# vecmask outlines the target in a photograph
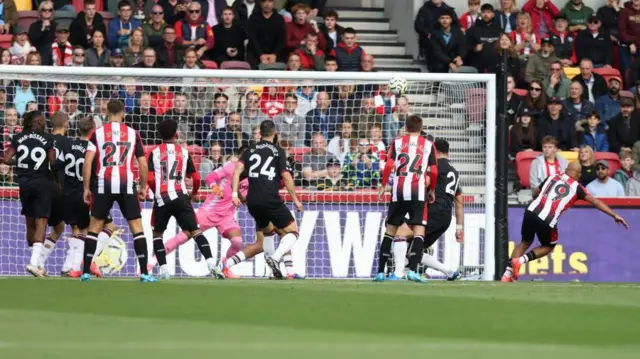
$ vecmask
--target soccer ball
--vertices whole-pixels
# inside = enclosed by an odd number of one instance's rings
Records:
[[[398,96],[400,96],[404,94],[406,90],[407,86],[407,82],[405,78],[403,77],[397,76],[392,78],[389,82],[389,87],[392,92]]]
[[[127,245],[119,236],[113,235],[98,257],[94,260],[95,263],[103,274],[110,274],[118,272],[123,268],[127,261],[128,257]]]

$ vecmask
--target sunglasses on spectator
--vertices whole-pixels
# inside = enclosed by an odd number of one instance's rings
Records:
[[[598,166],[597,165],[596,170],[601,171],[607,170],[609,168],[602,166]]]
[[[551,70],[554,71],[562,71],[562,68],[552,67]]]
[[[85,56],[85,54],[83,53],[75,53],[72,55],[80,57]]]
[[[44,8],[40,10],[42,11],[40,12],[53,12],[53,8]]]
[[[541,88],[535,87],[531,87],[529,88],[531,92],[532,91],[538,92],[542,90]]]
[[[161,15],[164,13],[162,12],[152,12],[153,15]]]
[[[369,143],[367,142],[361,142],[360,141],[359,146],[369,146]]]
[[[193,14],[200,13],[200,10],[189,10],[189,13]]]

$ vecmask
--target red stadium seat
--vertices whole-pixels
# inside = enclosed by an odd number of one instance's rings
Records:
[[[311,149],[312,148],[306,147],[293,147],[288,149],[288,153],[289,155],[294,157],[297,162],[301,162],[302,160],[302,156],[305,154],[310,153]]]
[[[251,70],[251,67],[249,63],[242,61],[226,61],[221,63],[220,68],[221,69],[226,70],[224,69],[245,70]]]
[[[206,69],[218,69],[218,66],[216,62],[215,61],[207,60],[201,60],[201,62]]]
[[[521,151],[516,154],[516,169],[520,182],[522,188],[530,188],[530,177],[529,177],[531,165],[532,161],[542,152],[530,151]]]
[[[467,117],[470,122],[481,123],[484,119],[484,113],[486,105],[486,90],[482,88],[471,88],[466,91],[467,98],[466,105]]]
[[[191,156],[202,156],[206,155],[207,151],[207,150],[199,146],[195,145],[190,145],[186,147]]]
[[[72,0],[72,4],[76,10],[76,13],[82,12],[84,9],[84,0]],[[95,0],[96,10],[98,11],[102,11],[103,9],[103,1],[101,0]]]
[[[614,77],[618,77],[624,81],[624,79],[619,70],[614,68],[595,68],[594,67],[593,72],[599,74],[604,77],[607,83],[610,79]]]
[[[31,24],[37,21],[39,16],[38,11],[19,11],[18,13],[19,17],[18,26],[19,26],[25,30],[29,31],[28,30]]]
[[[609,152],[596,152],[595,155],[596,160],[605,160],[608,162],[609,166],[609,176],[613,178],[613,175],[617,170],[622,168],[621,163],[617,154]]]
[[[514,93],[520,96],[526,96],[528,93],[529,92],[525,89],[513,89],[513,93]]]
[[[5,35],[0,35],[0,47],[6,49],[8,49],[10,46],[11,48],[12,37],[14,36],[7,34]]]
[[[100,11],[99,13],[103,18],[103,22],[106,28],[108,28],[109,23],[114,17],[114,15],[110,12],[104,11]]]

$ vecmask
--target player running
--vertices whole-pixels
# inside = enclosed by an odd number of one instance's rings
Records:
[[[460,278],[460,273],[448,268],[434,256],[432,246],[450,227],[452,216],[452,211],[455,202],[456,231],[455,235],[457,242],[462,243],[464,238],[463,226],[464,208],[462,197],[462,191],[459,184],[460,179],[458,171],[452,166],[448,159],[449,151],[449,143],[445,140],[439,139],[434,142],[437,153],[437,162],[438,174],[437,179],[435,201],[428,204],[429,220],[425,228],[424,251],[421,262],[424,265],[439,271],[446,275],[448,280],[455,280]],[[407,252],[408,242],[412,242],[413,232],[406,224],[399,228],[394,239],[393,247],[395,271],[388,279],[393,280],[403,279],[404,269],[404,262]]]
[[[95,131],[90,138],[86,152],[83,172],[84,202],[92,205],[90,223],[85,241],[83,271],[80,281],[87,281],[91,279],[90,268],[96,249],[98,232],[102,229],[114,202],[118,202],[123,217],[127,219],[134,241],[134,249],[139,262],[141,274],[140,282],[154,282],[158,280],[147,272],[147,243],[143,232],[139,199],[136,193],[136,184],[134,180],[134,156],[138,161],[140,182],[138,194],[142,200],[146,197],[148,169],[141,138],[136,131],[122,123],[124,116],[124,104],[118,100],[110,100],[107,105],[108,117],[109,122]],[[95,170],[97,182],[91,189],[91,170]]]
[[[53,194],[60,188],[54,164],[56,159],[53,144],[53,138],[45,132],[46,120],[38,110],[25,114],[24,121],[24,131],[13,137],[10,145],[6,150],[2,162],[10,165],[14,156],[17,154],[16,172],[22,211],[26,221],[26,235],[27,241],[32,250],[30,261],[26,268],[27,272],[36,277],[41,277],[45,275],[44,269],[39,267],[40,261],[44,247],[45,236],[48,219],[50,217]]]
[[[590,195],[587,191],[578,181],[580,177],[582,168],[578,162],[570,162],[564,173],[552,175],[546,178],[534,191],[534,200],[527,208],[524,213],[521,232],[522,240],[514,249],[508,266],[501,280],[503,282],[512,282],[518,280],[520,270],[522,265],[530,261],[548,255],[559,241],[557,225],[560,215],[573,206],[577,200],[584,200],[592,204],[595,208],[612,217],[616,223],[622,225],[628,230],[628,225],[624,218],[615,213],[604,203]],[[536,235],[541,245],[524,254],[532,244]]]
[[[293,179],[287,168],[287,161],[285,151],[274,142],[276,131],[274,122],[270,120],[265,120],[260,125],[261,140],[257,143],[252,144],[239,160],[233,173],[232,192],[232,200],[234,205],[238,207],[241,203],[238,193],[241,173],[245,172],[245,166],[248,166],[247,174],[248,180],[247,206],[249,212],[256,222],[256,228],[266,236],[271,236],[276,228],[282,231],[284,235],[274,253],[270,255],[265,255],[265,260],[276,279],[283,279],[283,275],[279,268],[279,264],[285,254],[289,253],[298,238],[298,228],[294,218],[279,194],[280,184],[282,180],[298,211],[302,211],[302,204],[296,196]]]
[[[407,275],[407,279],[418,282],[426,282],[417,272],[417,267],[421,260],[424,246],[425,227],[427,223],[427,200],[432,203],[435,199],[436,182],[438,175],[436,152],[433,143],[421,135],[423,124],[421,116],[412,115],[406,121],[405,125],[407,134],[394,140],[389,149],[386,163],[383,173],[379,195],[380,201],[385,198],[386,187],[392,170],[396,171],[393,186],[392,197],[388,212],[385,234],[380,249],[378,273],[373,281],[385,281],[384,270],[391,254],[392,242],[399,226],[403,223],[405,215],[409,214],[409,218],[405,222],[413,228],[414,238],[409,257],[409,271]]]

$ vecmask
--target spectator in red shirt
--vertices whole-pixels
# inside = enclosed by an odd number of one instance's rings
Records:
[[[326,48],[326,41],[323,34],[321,33],[315,20],[308,21],[309,14],[311,10],[309,6],[305,4],[298,4],[292,8],[294,17],[294,21],[286,24],[286,29],[287,37],[285,51],[288,53],[295,51],[297,47],[304,44],[307,33],[313,33],[318,35],[318,46],[322,49]]]
[[[158,92],[152,95],[152,99],[151,106],[156,109],[156,113],[159,117],[163,115],[174,107],[174,93],[170,91],[169,86],[159,86]]]
[[[460,29],[465,32],[469,29],[475,24],[476,20],[480,19],[480,0],[468,0],[467,3],[468,7],[468,11],[463,14],[462,15],[459,20],[460,24]]]
[[[374,98],[376,110],[377,113],[381,115],[388,115],[393,113],[397,111],[396,97],[394,93],[389,89],[389,84],[381,84]]]
[[[202,58],[205,52],[212,49],[214,46],[214,34],[211,27],[206,22],[201,13],[201,4],[193,0],[188,6],[188,14],[185,19],[177,22],[174,27],[175,29],[177,38],[176,43],[181,46],[188,47],[195,47],[198,58]]]
[[[305,38],[305,44],[299,46],[295,53],[300,57],[301,63],[301,67],[306,70],[312,70],[323,71],[324,69],[325,53],[318,46],[318,35],[314,33],[308,33]]]
[[[511,32],[510,36],[514,44],[515,50],[519,52],[521,59],[526,59],[535,52],[539,51],[541,47],[541,38],[533,29],[530,16],[527,12],[522,12],[517,15],[517,29]]]
[[[619,32],[621,45],[620,48],[620,69],[622,74],[625,74],[626,70],[630,68],[631,64],[631,55],[637,55],[637,48],[640,44],[640,0],[632,0],[624,4],[624,9],[620,12],[619,19]]]
[[[283,112],[284,108],[284,95],[277,86],[265,86],[262,93],[260,101],[260,106],[261,110],[268,118],[272,118],[278,115]]]
[[[541,37],[545,37],[552,32],[553,26],[553,19],[560,14],[560,10],[549,0],[530,0],[524,4],[522,10],[529,14],[531,18],[531,24],[533,31]]]
[[[66,83],[55,83],[55,89],[54,94],[47,98],[47,108],[48,116],[60,110],[62,106],[63,100],[64,102],[64,97],[68,90],[68,87]]]

